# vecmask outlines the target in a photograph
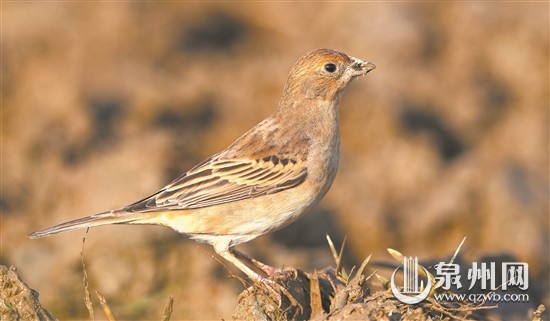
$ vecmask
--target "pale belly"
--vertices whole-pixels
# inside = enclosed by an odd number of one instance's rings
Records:
[[[212,234],[216,235],[245,234],[251,234],[260,235],[281,227],[295,220],[304,210],[315,202],[316,198],[311,192],[306,192],[299,186],[295,188],[277,193],[230,203],[204,208],[169,212],[160,214],[159,223],[170,227],[184,234]]]

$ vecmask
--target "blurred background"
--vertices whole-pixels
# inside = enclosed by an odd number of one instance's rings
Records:
[[[448,259],[463,238],[468,237],[460,255],[468,262],[490,256],[529,263],[531,304],[548,303],[549,247],[548,169],[549,41],[549,3],[279,3],[176,3],[88,2],[70,3],[2,3],[2,74],[1,247],[0,264],[15,265],[26,282],[39,292],[42,304],[61,319],[86,319],[80,256],[84,230],[38,240],[28,240],[25,234],[71,219],[123,206],[150,194],[208,156],[224,148],[246,130],[267,116],[276,106],[290,68],[301,55],[316,48],[333,48],[375,63],[378,68],[353,84],[341,104],[341,164],[334,186],[322,202],[294,225],[239,247],[244,252],[274,266],[296,266],[311,272],[333,263],[324,235],[329,234],[338,247],[347,236],[345,263],[348,268],[372,254],[374,261],[392,261],[385,249],[391,247],[426,262]],[[190,241],[170,229],[159,227],[111,226],[92,229],[86,237],[85,258],[91,291],[102,291],[120,318],[131,320],[159,319],[169,294],[175,296],[173,319],[229,319],[244,284],[230,275],[241,275],[206,246]],[[379,272],[388,278],[392,270]]]

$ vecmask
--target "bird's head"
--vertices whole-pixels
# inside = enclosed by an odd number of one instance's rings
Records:
[[[283,99],[291,97],[294,99],[311,99],[332,101],[337,99],[341,93],[356,77],[364,75],[375,68],[374,64],[355,58],[334,50],[328,49],[317,49],[302,56],[294,65],[290,73],[284,90]]]

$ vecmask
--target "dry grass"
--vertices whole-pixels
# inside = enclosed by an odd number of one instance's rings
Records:
[[[240,294],[233,316],[234,320],[271,320],[275,321],[298,320],[326,321],[333,320],[414,321],[466,321],[489,320],[490,312],[497,306],[488,306],[483,302],[477,305],[466,302],[439,302],[434,297],[434,291],[442,291],[435,286],[429,297],[418,304],[410,305],[398,301],[388,287],[388,280],[370,267],[370,256],[357,268],[353,266],[348,274],[341,262],[344,244],[337,250],[331,238],[327,236],[329,247],[334,259],[335,267],[328,267],[319,271],[307,272],[294,268],[287,268],[269,277],[268,281],[254,284]],[[27,287],[18,277],[14,268],[8,269],[2,266],[2,298],[0,308],[2,320],[52,321],[56,319],[38,303],[38,294]],[[89,312],[90,321],[95,320],[93,299],[90,292],[84,257],[86,238],[83,238],[81,253],[84,293],[84,302]],[[118,321],[113,308],[103,294],[96,290],[96,297],[107,320]],[[163,310],[161,321],[169,321],[172,317],[174,297],[170,296]],[[545,307],[541,304],[534,314],[533,321],[541,321]],[[402,262],[403,255],[395,250],[389,251],[398,262]],[[455,259],[463,241],[453,255],[451,262]],[[501,320],[493,315],[490,320]],[[372,270],[369,275],[365,275],[368,269]],[[425,277],[435,278],[430,274]],[[489,314],[480,313],[488,310]]]

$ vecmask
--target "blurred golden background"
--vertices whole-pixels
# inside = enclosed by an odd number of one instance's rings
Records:
[[[505,255],[530,264],[532,304],[548,302],[549,246],[549,117],[549,3],[416,3],[412,2],[306,3],[264,2],[260,3],[28,2],[2,3],[2,127],[1,264],[15,265],[26,282],[39,292],[42,304],[61,319],[86,319],[80,256],[83,230],[38,240],[28,240],[25,234],[64,221],[126,205],[151,193],[203,159],[220,150],[269,114],[276,106],[290,68],[300,55],[317,48],[332,48],[375,63],[378,68],[352,85],[341,104],[342,154],[337,180],[323,201],[298,222],[274,234],[265,236],[240,247],[244,252],[275,266],[296,266],[311,271],[333,263],[324,235],[329,233],[338,245],[347,236],[346,264],[352,266],[372,253],[374,261],[390,260],[385,248],[390,247],[423,260],[447,259],[465,235],[468,239],[461,253],[466,260]],[[90,230],[84,251],[91,290],[100,289],[122,319],[158,319],[169,294],[175,296],[173,319],[229,319],[243,286],[208,246],[198,244],[165,227],[110,226]]]

